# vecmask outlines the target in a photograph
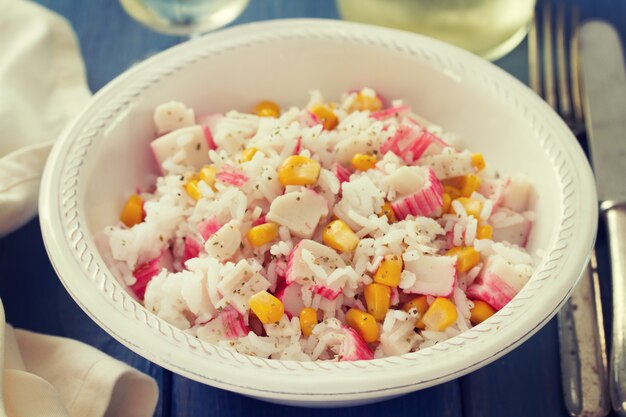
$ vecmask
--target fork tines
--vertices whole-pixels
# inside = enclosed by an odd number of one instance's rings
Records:
[[[551,107],[555,109],[577,134],[583,131],[583,117],[578,70],[578,32],[579,10],[577,4],[567,8],[570,12],[566,14],[566,8],[563,0],[546,0],[540,2],[537,8],[535,17],[529,32],[529,79],[531,88],[545,99]]]

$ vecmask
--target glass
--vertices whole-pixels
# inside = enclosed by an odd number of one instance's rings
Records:
[[[494,60],[503,56],[519,44],[527,33],[534,13],[535,0],[337,0],[337,6],[342,17],[347,20],[381,25],[414,32],[440,39],[468,50],[488,59]]]
[[[249,0],[120,0],[121,5],[130,16],[139,22],[156,31],[168,34],[179,35],[191,35],[206,32],[226,25],[238,17],[246,7]]]

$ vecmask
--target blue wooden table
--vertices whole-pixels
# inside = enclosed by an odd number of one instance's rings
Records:
[[[111,338],[85,315],[66,293],[56,276],[45,252],[37,219],[0,241],[0,292],[9,322],[16,326],[35,331],[74,338],[90,344],[154,377],[159,383],[160,397],[155,416],[258,416],[295,415],[301,417],[320,414],[364,417],[418,415],[435,417],[446,416],[501,416],[514,417],[567,416],[561,393],[556,320],[553,320],[523,345],[494,363],[457,380],[382,403],[352,408],[323,410],[293,408],[266,403],[200,384],[172,373],[136,355]],[[42,4],[66,17],[77,32],[86,64],[89,86],[95,92],[134,63],[151,54],[178,43],[184,39],[156,34],[140,26],[126,16],[116,0],[37,0]],[[339,18],[333,0],[251,0],[249,7],[234,24],[277,18],[304,17]],[[626,3],[618,0],[588,0],[581,3],[581,18],[600,17],[611,20],[626,34]],[[527,82],[527,50],[524,42],[510,54],[496,63],[523,81]],[[601,273],[606,272],[607,264],[604,237],[599,236]],[[603,295],[606,315],[610,310],[609,282],[603,279]]]

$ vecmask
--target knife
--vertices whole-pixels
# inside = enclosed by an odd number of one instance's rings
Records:
[[[592,163],[594,168],[602,218],[607,229],[611,264],[611,273],[613,309],[612,343],[611,347],[609,379],[609,389],[613,408],[621,416],[626,416],[626,299],[626,215],[626,185],[624,181],[626,177],[626,72],[622,47],[617,33],[614,28],[605,22],[591,21],[582,26],[580,34],[580,51],[585,117]]]
[[[569,300],[558,313],[560,355],[564,401],[567,409],[571,416],[596,417],[604,417],[610,412],[610,404],[608,392],[608,382],[606,348],[598,279],[596,271],[595,252],[592,256]]]

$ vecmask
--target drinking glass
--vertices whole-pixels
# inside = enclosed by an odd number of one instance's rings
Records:
[[[501,57],[510,51],[522,41],[528,31],[534,11],[535,0],[336,0],[340,14],[344,19],[386,26],[419,33],[451,43],[475,53],[487,59],[494,60]]]
[[[250,0],[120,0],[121,5],[130,16],[144,25],[158,32],[175,35],[195,35],[219,28],[228,24],[238,17],[246,7]]]

